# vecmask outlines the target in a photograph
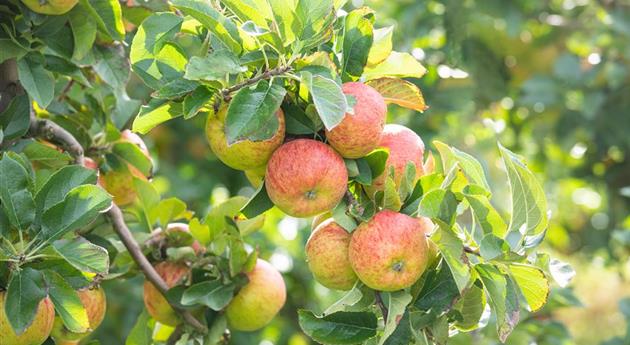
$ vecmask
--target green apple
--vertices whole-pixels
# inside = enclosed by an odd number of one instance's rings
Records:
[[[78,0],[21,0],[27,7],[33,11],[41,14],[54,15],[61,15],[66,13],[70,11],[78,2]]]

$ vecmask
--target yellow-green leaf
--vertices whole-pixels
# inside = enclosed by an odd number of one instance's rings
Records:
[[[400,106],[422,112],[428,108],[426,104],[423,96],[419,88],[414,84],[402,79],[390,77],[384,77],[382,78],[374,79],[367,82],[367,84],[377,90],[383,97],[386,102],[396,104]]]

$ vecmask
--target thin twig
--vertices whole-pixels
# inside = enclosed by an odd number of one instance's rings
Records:
[[[112,207],[108,212],[108,216],[112,223],[113,227],[117,234],[140,269],[144,274],[147,280],[153,284],[162,295],[166,296],[169,287],[155,270],[143,253],[131,233],[124,220],[122,212],[116,205],[112,205]],[[185,322],[189,324],[202,333],[207,333],[207,327],[200,323],[192,314],[176,305],[171,304],[171,307],[179,313]]]
[[[239,90],[245,87],[255,84],[261,80],[266,79],[270,79],[271,77],[281,75],[288,72],[292,70],[292,66],[280,66],[273,69],[268,70],[252,78],[251,78],[227,88],[220,91],[222,97],[227,103],[231,98],[230,94]]]
[[[64,100],[68,91],[69,91],[74,84],[74,79],[71,79],[66,85],[60,94],[58,98],[59,103],[60,102]]]
[[[380,294],[380,292],[376,291],[375,294],[375,300],[376,305],[380,308],[383,315],[385,321],[387,321],[388,315],[388,310],[384,303]]]
[[[471,247],[465,245],[464,247],[464,251],[467,253],[472,254],[479,256],[481,255],[479,249],[475,249]]]
[[[358,202],[352,193],[348,190],[346,190],[345,195],[346,199],[352,208],[354,208],[359,214],[363,214],[364,213],[364,209],[362,205]]]
[[[167,345],[175,345],[177,342],[182,336],[184,332],[184,330],[182,326],[180,325],[175,328],[175,329],[168,338],[167,341]]]

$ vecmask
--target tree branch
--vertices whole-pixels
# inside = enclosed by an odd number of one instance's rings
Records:
[[[153,284],[162,295],[166,296],[169,287],[155,270],[143,253],[131,233],[124,220],[122,212],[116,205],[112,205],[112,207],[108,212],[108,216],[112,223],[114,229],[134,260],[145,276],[147,280]],[[191,314],[186,310],[171,303],[171,307],[179,313],[185,322],[189,324],[202,333],[207,333],[207,327],[202,324]]]
[[[221,99],[227,102],[231,100],[231,93],[235,92],[245,87],[251,86],[264,79],[270,79],[271,77],[281,75],[288,72],[292,70],[292,66],[278,66],[278,67],[268,70],[254,77],[232,86],[224,89],[220,91]]]
[[[75,163],[78,164],[83,165],[84,155],[84,151],[81,145],[72,134],[54,122],[47,119],[38,119],[31,108],[29,135],[33,137],[43,138],[60,145],[67,152],[74,157]]]
[[[376,291],[375,293],[376,305],[380,308],[384,318],[385,322],[387,322],[388,314],[388,310],[383,301],[381,297],[380,292]]]

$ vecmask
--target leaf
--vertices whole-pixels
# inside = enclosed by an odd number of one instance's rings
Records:
[[[377,318],[373,313],[367,312],[339,312],[325,316],[321,318],[317,318],[312,312],[304,310],[299,310],[298,314],[300,326],[305,333],[314,340],[323,344],[358,344],[375,336],[377,329]]]
[[[513,263],[508,266],[509,271],[512,278],[518,286],[531,312],[535,312],[541,309],[548,301],[550,290],[549,282],[544,273],[540,268],[530,265]]]
[[[372,173],[372,177],[373,179],[381,175],[385,170],[386,164],[389,157],[389,150],[385,148],[380,148],[374,150],[364,157],[362,159],[366,160],[369,166]]]
[[[345,21],[343,39],[343,57],[341,71],[344,81],[354,80],[360,77],[368,60],[368,56],[373,42],[373,31],[374,11],[367,7],[363,7],[352,11],[345,17]]]
[[[63,239],[53,242],[52,246],[56,252],[70,264],[81,271],[98,274],[107,274],[109,267],[109,257],[106,249],[92,243],[82,237],[77,237],[71,240]]]
[[[274,205],[268,196],[264,182],[263,182],[252,198],[244,205],[240,211],[246,217],[251,219],[259,215],[272,208]]]
[[[298,0],[295,10],[295,19],[292,26],[292,31],[295,33],[296,39],[294,51],[303,52],[324,42],[329,39],[332,34],[332,26],[335,16],[334,3],[330,0]]]
[[[399,78],[385,77],[371,80],[366,83],[366,84],[372,87],[381,94],[386,103],[392,103],[403,107],[421,112],[424,112],[428,107],[420,90],[416,85],[408,81]]]
[[[93,185],[82,185],[71,190],[66,196],[63,201],[58,203],[43,213],[42,220],[42,225],[43,239],[52,241],[62,236],[66,233],[77,229],[90,223],[96,216],[110,207],[112,202],[111,198],[104,190],[97,186]]]
[[[125,345],[151,345],[152,343],[153,325],[154,321],[152,321],[151,316],[144,309],[138,317],[125,342]]]
[[[361,283],[358,283],[342,297],[326,309],[321,316],[329,315],[341,311],[362,311],[366,309],[374,303],[375,299],[374,291],[370,289]]]
[[[233,297],[236,286],[232,283],[226,285],[219,279],[211,281],[206,281],[192,285],[182,294],[181,304],[191,306],[197,304],[201,304],[206,306],[215,311],[219,311],[226,307]]]
[[[261,81],[254,87],[250,88],[244,88],[238,91],[230,103],[226,116],[226,136],[229,145],[245,140],[256,141],[263,141],[272,138],[278,129],[279,123],[278,119],[275,113],[279,109],[286,92],[280,83],[274,82],[273,78],[271,82]]]
[[[0,129],[3,134],[3,138],[0,138],[0,143],[4,140],[8,141],[19,138],[26,134],[30,125],[30,103],[27,95],[20,95],[13,98],[5,109],[0,115]]]
[[[199,87],[201,83],[184,79],[176,79],[171,81],[165,85],[157,91],[152,94],[153,97],[161,99],[173,99],[181,97],[191,92]],[[204,87],[200,87],[200,88],[207,89]]]
[[[72,55],[72,59],[77,60],[82,60],[91,49],[96,38],[97,28],[97,22],[89,19],[91,18],[85,15],[86,11],[82,4],[79,3],[69,12],[68,17],[71,28],[74,41],[74,50]]]
[[[471,183],[481,186],[486,190],[490,190],[490,187],[486,179],[483,168],[479,162],[475,158],[468,154],[455,148],[438,141],[434,141],[433,143],[439,151],[443,163],[444,171],[450,171],[451,169],[457,162],[463,173],[467,176]]]
[[[354,231],[358,225],[354,218],[348,214],[348,210],[349,206],[346,199],[342,198],[332,211],[332,215],[336,223],[350,233]]]
[[[373,30],[373,42],[369,52],[367,64],[371,65],[375,65],[385,60],[390,54],[392,50],[392,40],[394,25],[386,27]]]
[[[190,214],[187,210],[187,205],[182,201],[176,198],[172,197],[173,198],[162,199],[155,207],[151,209],[150,214],[150,219],[155,220],[159,220],[160,224],[164,226],[168,225],[171,221],[184,218],[188,218]]]
[[[302,81],[309,91],[318,114],[327,130],[330,130],[337,126],[343,119],[348,108],[347,99],[343,93],[340,85],[335,81],[318,74],[314,75],[306,71],[302,71],[301,74]]]
[[[462,331],[471,331],[477,328],[482,315],[485,309],[486,304],[486,300],[482,286],[479,282],[472,284],[471,288],[466,291],[457,303],[454,308],[460,313],[460,318],[457,319],[455,326]]]
[[[405,313],[407,306],[412,302],[412,297],[407,291],[400,291],[396,292],[382,292],[382,298],[388,312],[387,319],[385,322],[385,327],[378,343],[380,345],[384,344],[387,339],[393,334],[397,327],[398,323]]]
[[[468,285],[471,276],[470,272],[470,268],[468,264],[468,259],[464,251],[462,240],[457,237],[457,236],[450,227],[439,226],[439,229],[430,237],[437,245],[450,270],[460,292],[464,291]]]
[[[214,91],[211,90],[204,86],[200,86],[191,93],[187,95],[184,99],[183,104],[183,113],[185,119],[189,119],[196,115],[202,108],[212,100],[212,96],[214,95]]]
[[[51,270],[47,270],[43,272],[47,287],[49,296],[55,307],[56,314],[60,316],[65,326],[71,331],[77,333],[82,333],[90,330],[90,324],[86,310],[76,291],[71,287],[59,273]]]
[[[534,237],[544,234],[548,224],[547,211],[547,202],[545,196],[544,191],[534,175],[516,155],[499,144],[499,148],[507,171],[512,203],[512,214],[506,239],[512,248],[516,249],[521,247],[521,242],[523,238]]]
[[[31,324],[36,314],[40,302],[46,297],[47,293],[41,272],[35,270],[29,267],[13,271],[11,278],[8,284],[4,304],[4,312],[11,326],[16,334],[22,334]]]
[[[62,168],[51,175],[39,190],[35,196],[35,201],[39,215],[56,204],[62,201],[71,190],[79,186],[89,184],[95,184],[97,180],[96,173],[93,169],[89,169],[79,165],[70,165]]]
[[[11,39],[7,38],[0,38],[0,63],[12,58],[16,58],[19,59],[29,52],[24,48],[15,42]]]
[[[121,41],[124,40],[125,32],[121,8],[120,3],[116,0],[80,0],[80,4],[91,14],[93,20],[95,20],[100,30],[112,39]]]
[[[375,66],[367,66],[364,70],[363,77],[370,80],[388,76],[393,77],[411,77],[420,78],[426,73],[426,69],[411,55],[407,53],[391,52],[387,59]]]
[[[227,50],[219,50],[221,51],[216,51],[204,57],[199,57],[195,56],[191,58],[186,67],[184,78],[191,80],[215,81],[224,80],[228,74],[235,74],[247,71],[246,67],[241,66],[239,59],[231,52]]]
[[[464,197],[468,202],[473,212],[474,217],[481,226],[483,230],[484,234],[494,234],[494,235],[502,238],[505,234],[507,230],[507,225],[499,213],[491,204],[487,196],[483,195],[468,193],[471,189],[467,187],[464,188]]]
[[[146,155],[146,153],[137,145],[131,142],[122,141],[124,142],[116,142],[112,147],[112,153],[125,162],[136,169],[145,176],[151,176],[153,171],[153,166],[152,159]]]
[[[51,147],[37,141],[33,140],[26,144],[22,152],[31,162],[36,162],[44,167],[55,169],[61,168],[72,161],[72,157],[66,153],[63,153]]]
[[[104,47],[96,46],[93,51],[95,56],[96,62],[93,66],[94,71],[108,84],[115,89],[124,89],[129,78],[129,71],[130,67],[129,62],[126,57],[124,48],[120,46]]]
[[[229,19],[214,9],[209,2],[201,0],[174,0],[172,2],[174,7],[180,10],[185,14],[191,16],[197,20],[210,31],[229,49],[236,54],[240,54],[242,50],[242,42],[238,31],[238,27]]]
[[[488,299],[490,305],[497,318],[497,331],[501,342],[505,342],[507,338],[518,322],[520,310],[519,309],[518,293],[514,283],[510,277],[504,274],[495,266],[488,264],[477,264],[475,268],[483,283]]]
[[[150,101],[148,105],[142,107],[138,115],[134,120],[132,126],[132,131],[145,134],[158,125],[162,123],[182,115],[182,103],[167,102],[162,100],[153,99],[155,100]]]
[[[34,220],[35,212],[35,204],[30,190],[32,186],[31,177],[25,168],[16,160],[8,154],[5,154],[0,161],[0,200],[5,213],[11,224],[22,231],[26,230]]]
[[[455,195],[452,191],[443,189],[435,189],[425,194],[420,201],[418,209],[418,214],[433,219],[434,221],[438,221],[445,225],[450,226],[454,225],[457,210],[458,202]]]
[[[505,257],[503,256],[509,255],[511,249],[507,243],[502,238],[498,237],[491,233],[485,235],[481,241],[480,246],[480,253],[482,257],[486,260],[490,260]]]
[[[383,194],[383,208],[391,210],[397,212],[399,211],[402,205],[402,201],[396,187],[396,184],[392,176],[387,176],[385,182]]]
[[[423,328],[429,325],[438,317],[447,311],[460,295],[457,285],[452,275],[449,267],[443,260],[438,269],[427,271],[427,276],[417,299],[413,305],[420,312],[411,313],[410,318],[415,329]]]
[[[168,43],[180,31],[183,19],[175,14],[166,12],[154,14],[145,19],[139,27],[132,41],[131,47],[129,55],[133,71],[141,78],[146,85],[156,90],[161,88],[169,82],[176,79],[180,79],[184,72],[185,66],[188,60],[182,51],[174,45]]]
[[[549,262],[549,271],[556,282],[559,286],[563,288],[567,286],[575,276],[576,274],[575,270],[567,263],[561,261],[557,259],[551,259]]]
[[[27,56],[17,61],[18,69],[18,74],[21,84],[28,93],[38,104],[42,108],[46,108],[52,102],[54,95],[54,78],[51,72],[45,70],[42,64]]]

